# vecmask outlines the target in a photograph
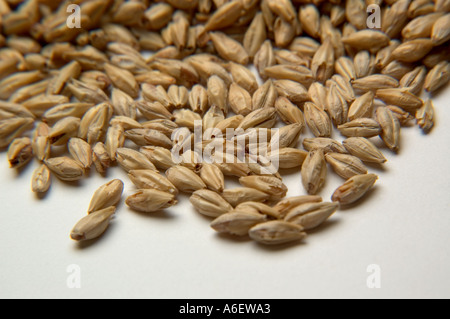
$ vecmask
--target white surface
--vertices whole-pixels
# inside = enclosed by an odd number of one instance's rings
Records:
[[[264,247],[248,240],[235,240],[220,236],[209,227],[209,220],[195,212],[184,195],[180,196],[180,204],[164,213],[149,215],[132,212],[122,203],[109,229],[101,239],[87,246],[77,244],[68,238],[72,227],[86,212],[92,194],[99,186],[116,177],[123,178],[126,184],[124,198],[132,193],[134,188],[119,168],[114,169],[106,179],[100,178],[94,169],[90,178],[81,182],[79,186],[67,185],[55,179],[48,195],[39,201],[30,190],[30,176],[37,163],[32,164],[19,174],[9,169],[4,151],[0,155],[0,257],[0,298],[293,298],[450,298],[450,253],[448,247],[450,236],[450,173],[449,156],[450,90],[434,99],[437,116],[437,125],[429,135],[423,135],[419,127],[403,128],[401,150],[397,156],[384,148],[388,161],[383,171],[372,167],[371,171],[379,174],[380,178],[374,191],[359,205],[337,213],[323,227],[311,234],[303,244],[279,247]],[[304,194],[298,170],[283,178],[289,188],[288,196]],[[375,263],[380,267],[381,289],[369,289],[366,283],[368,277],[367,266]],[[81,288],[72,290],[67,284],[69,265],[79,265]],[[327,184],[320,194],[327,200],[343,180],[330,172]]]

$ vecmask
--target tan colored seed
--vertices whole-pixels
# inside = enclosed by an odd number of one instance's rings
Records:
[[[34,115],[26,108],[22,105],[14,102],[10,102],[0,101],[0,117],[3,121],[3,119],[8,119],[16,117],[23,118],[34,118]]]
[[[249,27],[245,33],[243,41],[243,45],[248,54],[250,58],[253,58],[256,54],[266,39],[267,35],[266,28],[262,12],[258,12],[253,19]]]
[[[225,115],[222,109],[216,105],[212,105],[209,109],[203,116],[203,129],[206,130],[215,128],[217,124],[224,120],[225,119]]]
[[[270,160],[271,163],[277,163],[280,169],[289,169],[299,167],[301,167],[308,154],[307,152],[299,149],[286,147],[287,148],[281,148],[277,150],[273,150],[267,153],[266,157]]]
[[[434,12],[432,13],[418,16],[413,19],[403,28],[402,33],[403,38],[410,40],[420,38],[426,38],[431,36],[433,26],[438,19],[443,16],[443,12]]]
[[[348,118],[350,121],[354,120],[358,118],[371,117],[373,113],[374,93],[370,91],[355,99],[355,101],[349,106]]]
[[[372,30],[369,29],[365,30],[359,31],[346,37],[342,38],[343,43],[351,46],[361,50],[371,50],[375,52],[389,44],[389,37],[384,33],[380,31]]]
[[[355,93],[350,81],[338,74],[336,74],[332,76],[331,80],[329,80],[329,83],[336,83],[336,87],[339,92],[345,99],[348,103],[352,103],[356,98]]]
[[[337,85],[333,82],[328,89],[327,96],[327,111],[331,118],[331,119],[336,126],[340,125],[346,122],[348,115],[348,105],[346,100],[341,94],[337,88]]]
[[[346,151],[342,144],[335,140],[330,138],[326,138],[318,137],[316,138],[306,138],[304,139],[302,144],[305,150],[310,151],[316,149],[322,149],[325,154],[330,152],[341,153],[346,153]]]
[[[364,1],[358,0],[348,0],[347,2],[346,0],[345,11],[345,15],[348,21],[360,30],[366,28],[366,22],[365,5]]]
[[[398,120],[399,121],[401,126],[408,126],[413,119],[414,121],[414,116],[413,116],[408,112],[399,107],[391,105],[387,105],[386,107],[391,111]]]
[[[63,145],[67,143],[70,138],[76,136],[78,133],[80,125],[80,119],[75,117],[67,117],[54,124],[54,125],[49,133],[48,138],[52,145]]]
[[[274,35],[275,45],[278,47],[285,47],[289,45],[292,41],[300,27],[297,18],[291,22],[285,21],[282,17],[277,17],[274,22]]]
[[[111,165],[112,160],[110,158],[105,146],[103,142],[98,142],[93,148],[92,159],[95,167],[98,173],[102,175],[105,175],[107,170]]]
[[[104,91],[99,88],[93,88],[83,82],[72,79],[70,83],[66,84],[71,93],[80,101],[84,103],[90,103],[97,104],[109,101],[108,96],[104,92]]]
[[[255,145],[251,145],[249,148],[249,154],[246,154],[246,161],[248,166],[250,170],[250,175],[271,176],[281,179],[281,176],[279,172],[279,165],[276,158],[273,162],[267,155],[257,155],[258,151]],[[265,146],[262,147],[264,148],[260,148],[260,153],[265,154]]]
[[[395,79],[399,80],[405,75],[409,72],[410,72],[414,69],[414,65],[411,63],[403,62],[395,60],[393,60],[381,70],[381,74],[388,75],[395,78]]]
[[[274,66],[269,66],[264,69],[264,74],[269,77],[280,80],[285,79],[295,81],[307,87],[313,82],[314,76],[311,70],[306,67],[302,66],[284,65],[276,65]]]
[[[234,107],[240,102],[234,100],[236,99],[240,99],[239,95],[234,96],[237,92],[232,93],[231,89],[237,89],[231,84],[229,93],[226,82],[223,79],[216,75],[213,75],[208,79],[207,84],[207,93],[208,101],[209,105],[217,105],[226,115],[228,112],[228,108],[227,101],[230,101],[230,106],[233,111],[238,110]],[[207,107],[205,104],[205,107],[200,109],[202,113],[207,112]],[[244,102],[248,102],[245,99]]]
[[[270,176],[247,176],[239,178],[239,182],[242,186],[247,187],[253,188],[259,190],[268,194],[273,198],[279,199],[285,197],[287,193],[287,188],[280,179]]]
[[[262,128],[272,128],[276,120],[276,109],[273,107],[267,107],[265,108],[257,109],[246,116],[240,124],[238,129],[248,130],[246,129],[259,127]]]
[[[4,148],[10,145],[11,142],[16,138],[20,136],[25,132],[31,128],[34,122],[33,118],[9,118],[11,119],[0,120],[0,148]]]
[[[242,65],[232,62],[228,63],[228,69],[232,76],[234,82],[243,88],[247,91],[252,95],[258,88],[258,83],[254,74],[246,67]]]
[[[165,177],[159,173],[155,171],[151,170],[133,170],[129,171],[128,175],[133,184],[139,189],[155,189],[166,192],[171,194],[178,195],[178,191],[174,185]]]
[[[226,130],[229,129],[237,129],[242,122],[244,118],[244,116],[240,115],[234,115],[223,120],[218,123],[217,124],[215,128],[216,128],[222,132],[222,133],[226,133]]]
[[[262,191],[249,187],[238,187],[231,189],[225,189],[222,194],[223,197],[234,207],[235,207],[241,203],[251,201],[264,202],[269,199],[270,195]]]
[[[149,25],[150,28],[155,30],[160,29],[165,26],[169,23],[172,17],[173,9],[169,4],[165,3],[158,3],[149,7],[149,9],[145,11],[144,16],[145,14],[146,21]]]
[[[345,22],[346,18],[345,13],[345,9],[338,5],[334,5],[331,7],[330,16],[330,20],[334,27],[335,26],[336,27],[340,25]]]
[[[385,103],[398,106],[402,108],[407,111],[415,111],[423,105],[423,101],[418,97],[411,93],[405,89],[382,89],[376,91],[376,97],[384,101]]]
[[[364,162],[382,164],[386,162],[387,160],[380,150],[369,140],[363,137],[349,137],[343,141],[343,145],[348,152],[354,156],[358,157],[360,159]]]
[[[35,129],[33,136],[32,143],[32,147],[34,156],[40,161],[42,161],[50,157],[51,151],[51,147],[50,142],[48,138],[50,132],[50,128],[45,122],[40,122]]]
[[[7,100],[14,92],[20,88],[35,82],[42,80],[43,76],[40,71],[30,71],[26,72],[18,72],[14,74],[7,77],[0,81],[0,100]]]
[[[421,38],[419,39],[414,39],[403,43],[395,49],[392,53],[393,58],[399,61],[406,62],[415,62],[421,59],[427,55],[431,50],[434,46],[432,40],[425,38]]]
[[[168,90],[168,95],[171,100],[174,104],[174,107],[178,109],[184,107],[188,105],[189,97],[189,92],[187,88],[182,86],[172,85],[171,85]]]
[[[355,175],[365,174],[368,172],[367,168],[359,158],[351,155],[338,153],[327,153],[325,156],[326,161],[328,162],[333,169],[335,173],[342,177],[342,178],[347,179]]]
[[[270,40],[266,40],[256,54],[253,62],[259,74],[263,80],[267,80],[268,76],[265,71],[266,68],[275,65],[276,61],[274,52],[272,44]]]
[[[64,67],[59,71],[57,76],[56,76],[51,80],[47,89],[47,93],[52,95],[56,95],[61,93],[68,80],[72,78],[76,78],[80,75],[81,71],[81,65],[77,61],[73,61]]]
[[[250,229],[254,226],[258,224],[262,223],[266,221],[265,215],[251,211],[238,210],[234,210],[227,213],[221,215],[214,219],[211,223],[211,227],[215,230],[220,233],[224,233],[239,236],[243,236],[248,235]]]
[[[375,120],[371,118],[358,118],[354,120],[338,126],[338,129],[343,136],[350,137],[372,137],[376,136],[380,134],[381,130],[380,124]]]
[[[130,118],[135,119],[137,115],[135,101],[131,96],[120,89],[113,87],[111,94],[111,103],[114,110],[115,115],[120,116],[125,116]]]
[[[252,109],[255,110],[266,108],[271,108],[273,107],[278,96],[278,93],[276,88],[271,80],[267,80],[265,83],[256,90],[252,97]]]
[[[208,95],[207,91],[202,85],[198,84],[197,84],[192,87],[192,88],[189,94],[189,104],[192,111],[202,114],[206,111],[209,106],[208,101]]]
[[[415,95],[419,96],[421,93],[424,86],[425,81],[427,73],[427,68],[424,66],[418,66],[412,71],[404,75],[401,79],[399,83],[401,88],[405,88],[410,92]]]
[[[137,101],[135,105],[136,105],[137,108],[141,113],[147,120],[162,119],[170,119],[170,120],[174,119],[174,117],[172,113],[165,107],[161,104],[162,103],[157,102]]]
[[[269,146],[269,150],[278,149],[289,147],[295,147],[298,142],[303,129],[303,124],[296,123],[294,124],[290,124],[277,129],[273,135]]]
[[[140,152],[146,156],[158,169],[165,170],[169,169],[171,167],[176,165],[177,164],[173,161],[172,152],[168,149],[162,147],[152,146],[145,146],[140,149]]]
[[[194,191],[189,200],[191,203],[198,212],[206,216],[215,218],[219,216],[227,213],[233,210],[233,207],[221,196],[217,193],[213,191],[205,189]]]
[[[433,105],[431,100],[426,100],[423,106],[417,111],[415,116],[416,118],[417,123],[421,129],[425,132],[429,132],[432,128],[434,125],[435,117],[435,113]]]
[[[376,111],[376,117],[379,124],[380,124],[381,130],[380,136],[384,142],[391,150],[396,151],[398,150],[400,141],[400,124],[398,120],[388,108],[384,107],[378,107]]]
[[[335,63],[335,71],[339,74],[345,78],[350,81],[357,79],[355,67],[353,62],[349,57],[343,56],[337,59]]]
[[[200,179],[201,178],[204,182],[208,188],[219,193],[223,192],[225,188],[225,181],[224,176],[222,172],[218,166],[211,164],[207,163],[203,163],[203,164],[199,172]]]
[[[222,153],[216,152],[214,155],[214,164],[220,169],[222,173],[226,176],[242,177],[250,175],[251,171],[249,164],[242,160],[240,161],[235,155],[227,153]]]
[[[382,31],[386,33],[387,36],[391,38],[395,38],[399,35],[406,24],[408,20],[408,14],[407,16],[408,8],[411,2],[408,0],[399,0],[394,3],[384,11],[382,17],[385,22],[382,26]]]
[[[320,13],[315,5],[306,5],[301,7],[299,13],[299,19],[303,27],[305,32],[309,35],[314,38],[318,38],[320,33]]]
[[[201,115],[189,109],[178,109],[173,112],[174,120],[175,123],[180,127],[187,127],[189,130],[194,131],[195,126],[195,122],[202,123],[202,119]]]
[[[302,111],[287,98],[283,96],[281,96],[276,99],[275,106],[277,113],[285,124],[292,124],[296,123],[299,124],[304,125],[305,121],[304,116]]]
[[[334,50],[332,44],[330,40],[326,40],[319,48],[314,55],[311,64],[311,70],[314,78],[319,82],[323,83],[333,75],[334,71],[334,62],[335,64]]]
[[[23,107],[24,106],[31,112],[36,116],[41,116],[47,111],[51,108],[57,105],[62,104],[68,103],[69,101],[68,97],[61,95],[52,95],[40,94],[27,100],[22,102]]]
[[[116,210],[116,207],[109,207],[104,209],[94,212],[88,215],[83,218],[75,225],[70,234],[71,238],[76,241],[84,241],[91,240],[95,239],[99,237],[105,232],[109,225],[110,221]]]
[[[433,25],[431,33],[431,39],[434,46],[440,45],[443,44],[449,40],[450,40],[450,15],[448,12],[447,14],[437,19],[435,23]]]
[[[436,12],[440,11],[444,11],[444,12],[449,10],[450,8],[450,2],[447,0],[436,0],[434,9]]]
[[[304,232],[302,227],[294,224],[282,221],[269,221],[262,223],[258,224],[249,230],[249,234],[252,239],[260,243],[268,245],[276,245],[300,241],[306,238],[306,233]]]
[[[138,151],[132,149],[126,148],[118,148],[116,151],[116,159],[119,165],[127,172],[134,170],[143,169],[147,169],[156,171],[156,167],[153,164],[146,156]]]
[[[278,214],[279,218],[283,218],[293,209],[298,206],[309,203],[317,203],[322,202],[322,198],[320,196],[314,195],[301,195],[303,196],[288,197],[278,202],[273,208],[277,211],[277,216]]]
[[[362,50],[362,51],[357,52],[354,57],[354,66],[357,78],[361,78],[372,75],[374,72],[375,62],[376,64],[375,58],[370,52],[366,50]]]
[[[249,57],[246,50],[244,48],[240,43],[227,36],[227,35],[221,32],[212,32],[208,35],[210,35],[212,41],[219,55],[223,58],[243,65],[247,65],[249,61]]]
[[[352,84],[355,89],[365,91],[369,91],[381,89],[398,88],[399,84],[398,80],[388,75],[376,74],[375,75],[371,75],[361,78],[352,81]]]
[[[304,113],[306,122],[308,126],[312,132],[316,137],[330,137],[331,135],[332,124],[330,119],[327,113],[315,104],[310,102],[306,102],[304,106]]]
[[[234,211],[243,211],[254,212],[271,217],[272,218],[278,219],[280,217],[278,211],[272,207],[264,203],[252,201],[248,201],[248,202],[241,203],[235,207]]]
[[[373,186],[377,180],[378,176],[374,174],[363,174],[354,176],[349,179],[342,185],[336,189],[332,196],[332,202],[338,202],[342,205],[346,205],[354,203],[363,197]]]
[[[45,164],[41,164],[38,168],[35,169],[32,176],[31,188],[34,193],[40,194],[45,193],[50,189],[51,185],[51,175],[50,171]]]
[[[303,163],[301,171],[302,184],[309,195],[316,195],[320,189],[324,186],[326,179],[327,172],[327,168],[324,153],[322,149],[316,149],[311,151],[310,151],[308,155]]]
[[[172,101],[163,86],[160,85],[156,86],[150,84],[144,83],[141,87],[144,99],[150,102],[158,102],[164,106],[165,108],[169,110],[174,107],[174,105]]]
[[[107,129],[110,120],[112,116],[113,112],[112,106],[108,103],[101,103],[93,107],[88,110],[81,119],[79,126],[78,137],[88,141],[88,143],[92,145],[99,141],[103,142]]]
[[[188,168],[198,174],[202,166],[202,160],[199,153],[195,151],[191,150],[186,150],[188,151],[184,151],[180,158],[181,161],[180,164],[181,165]]]
[[[206,24],[203,32],[207,32],[209,31],[221,29],[227,27],[231,25],[239,19],[241,12],[243,8],[241,1],[234,0],[227,3],[216,10],[211,16]]]
[[[113,206],[117,206],[121,199],[124,187],[124,185],[122,181],[118,179],[115,179],[99,187],[94,193],[89,205],[88,212],[90,214],[96,211],[104,209]]]
[[[8,149],[7,156],[9,163],[11,168],[17,169],[22,167],[28,163],[32,158],[33,156],[32,143],[31,139],[27,137],[17,138],[13,140]]]
[[[92,153],[92,149],[90,144],[83,140],[78,138],[71,138],[68,142],[68,150],[71,156],[77,161],[79,165],[85,169],[89,169],[93,164]]]
[[[166,176],[168,179],[179,191],[187,193],[192,193],[198,190],[207,188],[206,184],[203,181],[197,174],[188,168],[180,165],[169,168],[166,172]]]
[[[137,129],[143,129],[154,130],[159,132],[170,138],[179,127],[176,123],[170,120],[166,119],[156,119],[154,120],[153,120],[141,123],[135,122],[138,124],[133,127],[126,128],[126,130]],[[113,123],[110,124],[114,125]]]
[[[339,203],[318,202],[320,203],[307,203],[299,205],[294,208],[290,210],[284,218],[284,221],[288,222],[293,223],[302,227],[305,231],[310,230],[316,228],[322,224],[328,219],[336,212],[339,207]]]
[[[435,11],[434,8],[434,3],[432,3],[426,0],[420,0],[416,1],[413,1],[409,7],[408,10],[408,17],[410,18],[414,18],[422,15],[426,15]]]
[[[121,148],[124,146],[125,142],[125,136],[123,127],[118,125],[114,125],[109,127],[106,133],[105,146],[111,159],[115,160],[116,156],[117,149]]]
[[[446,85],[450,80],[450,64],[446,61],[440,62],[429,71],[426,77],[424,85],[425,91],[433,93]]]
[[[42,120],[52,125],[62,119],[68,117],[76,117],[80,118],[94,105],[89,103],[65,103],[63,104],[59,104],[47,110],[42,116]]]
[[[318,107],[322,110],[324,110],[328,109],[327,94],[327,90],[328,90],[322,83],[318,82],[313,82],[315,83],[312,83],[308,90],[309,97],[312,102]]]
[[[277,91],[279,97],[284,97],[288,98],[291,102],[295,104],[300,105],[310,99],[308,92],[304,86],[299,83],[289,80],[277,80],[273,82],[273,83]]]
[[[151,213],[160,211],[173,206],[177,204],[178,202],[173,194],[154,189],[144,189],[138,191],[134,194],[128,197],[125,202],[132,209],[139,212],[147,213]]]
[[[128,139],[132,141],[136,144],[140,146],[144,146],[148,145],[164,147],[169,149],[172,148],[172,141],[163,133],[157,130],[144,128],[142,129],[134,129],[124,132],[124,136]]]
[[[389,45],[379,50],[376,55],[375,60],[375,64],[378,69],[384,69],[387,65],[393,61],[392,52],[400,45],[400,41],[396,40],[391,40]]]
[[[209,78],[215,75],[222,79],[228,88],[232,81],[231,77],[228,72],[223,66],[216,62],[200,58],[196,58],[191,56],[188,63],[195,69],[202,81],[202,83],[207,83]]]
[[[44,161],[46,165],[54,174],[58,178],[63,181],[69,181],[67,182],[78,181],[84,177],[84,171],[82,167],[74,160],[68,157],[61,157],[51,158]]]

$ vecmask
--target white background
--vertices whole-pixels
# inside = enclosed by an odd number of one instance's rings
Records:
[[[93,243],[81,245],[69,239],[70,231],[77,221],[85,215],[92,195],[98,187],[114,178],[122,178],[126,185],[124,198],[133,193],[134,188],[120,168],[113,168],[106,179],[100,177],[94,168],[90,177],[76,185],[69,185],[54,179],[51,191],[40,200],[30,191],[30,177],[37,163],[33,162],[20,173],[9,169],[5,152],[0,153],[0,298],[293,298],[450,298],[450,252],[448,248],[450,236],[450,174],[449,155],[450,93],[448,89],[434,100],[437,118],[436,126],[429,135],[424,135],[418,127],[403,128],[400,152],[396,155],[386,149],[382,149],[389,161],[382,170],[370,166],[370,171],[379,174],[379,180],[370,195],[351,209],[341,210],[318,230],[311,233],[304,243],[279,247],[265,247],[246,239],[234,239],[219,235],[209,227],[210,219],[203,217],[192,209],[186,195],[180,195],[179,205],[162,213],[145,215],[131,211],[122,203],[110,227],[103,237]],[[293,170],[283,177],[289,189],[288,197],[305,194],[301,183],[299,170]],[[380,266],[381,289],[369,289],[367,285],[368,266],[373,264]],[[326,201],[343,180],[330,171],[326,186],[320,193]],[[69,265],[79,265],[81,288],[72,290],[67,284]],[[235,182],[229,182],[227,187],[235,187]],[[310,136],[307,131],[301,138]],[[334,137],[342,140],[336,132]]]

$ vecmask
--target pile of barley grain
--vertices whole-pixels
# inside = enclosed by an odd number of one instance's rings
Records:
[[[196,211],[213,218],[211,227],[217,231],[251,238],[266,245],[303,240],[307,231],[320,225],[343,205],[356,202],[373,186],[378,177],[369,173],[365,163],[384,164],[386,159],[371,139],[379,137],[391,151],[398,151],[401,127],[413,121],[426,132],[432,128],[434,115],[431,99],[421,100],[423,90],[433,95],[449,82],[450,0],[333,1],[309,0],[170,0],[163,1],[83,0],[64,1],[52,0],[0,0],[0,148],[8,148],[7,156],[12,168],[20,168],[34,158],[41,164],[32,175],[32,190],[37,193],[48,192],[52,175],[66,182],[84,179],[91,166],[104,175],[111,166],[117,165],[126,171],[138,191],[125,200],[131,209],[151,213],[176,205],[179,192],[187,193]],[[87,215],[72,229],[71,238],[79,241],[97,238],[106,230],[122,196],[124,183],[114,179],[100,188],[93,196]],[[267,147],[254,161],[237,162],[235,154],[215,152],[214,157],[226,159],[223,163],[203,163],[194,150],[220,144],[237,146],[238,137],[248,138],[242,150],[248,159],[252,158],[251,147]],[[243,129],[246,133],[230,138],[212,137],[182,154],[182,163],[174,163],[172,153],[193,140],[196,121],[201,121],[204,130],[215,128],[224,134],[227,129]],[[308,195],[286,198],[287,190],[281,178],[282,169],[301,167],[302,182]],[[318,195],[325,183],[328,167],[345,180],[326,203]],[[225,176],[237,177],[242,188],[225,189]],[[264,165],[278,158],[280,171],[268,173]],[[382,27],[378,30],[367,28],[367,20],[376,21],[378,8]],[[266,135],[266,140],[253,145],[249,142],[251,134]],[[307,126],[316,138],[299,139]],[[264,84],[260,86],[249,65],[254,65]],[[281,124],[275,143],[272,128]],[[333,133],[345,137],[342,143],[332,138]],[[146,59],[146,51],[155,53]]]

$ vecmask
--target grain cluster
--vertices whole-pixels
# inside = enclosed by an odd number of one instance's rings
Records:
[[[434,127],[435,113],[431,98],[445,88],[450,79],[450,1],[442,0],[169,0],[162,1],[84,0],[71,1],[51,0],[0,0],[0,148],[6,150],[10,168],[21,169],[33,160],[40,163],[32,175],[31,190],[39,194],[49,192],[53,177],[68,182],[80,181],[97,172],[106,179],[113,166],[123,169],[137,190],[123,201],[132,209],[144,213],[161,211],[177,204],[181,195],[187,195],[196,211],[211,218],[211,227],[217,232],[249,237],[262,244],[280,244],[303,241],[309,231],[318,227],[345,205],[354,205],[371,190],[379,176],[370,172],[372,165],[386,165],[385,152],[398,152],[401,147],[401,129],[415,124],[426,133]],[[93,240],[105,232],[122,198],[125,183],[113,179],[98,189],[91,200],[87,215],[76,224],[69,236],[76,241]],[[302,175],[298,181],[306,193],[290,196],[281,176],[285,170],[297,168]],[[330,174],[337,174],[343,182],[326,202],[320,194]],[[367,7],[379,9],[380,25],[371,29],[372,13]],[[228,188],[227,178],[240,182],[240,187]],[[199,143],[195,134],[200,122],[203,138]],[[80,11],[67,10],[75,2]],[[230,129],[238,133],[231,136],[225,135]],[[206,161],[205,153],[214,161]]]

